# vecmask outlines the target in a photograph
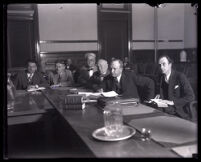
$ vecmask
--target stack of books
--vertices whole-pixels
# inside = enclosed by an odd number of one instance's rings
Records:
[[[65,109],[76,110],[81,110],[85,108],[84,96],[83,95],[75,94],[68,94],[70,95],[66,95],[65,98]]]

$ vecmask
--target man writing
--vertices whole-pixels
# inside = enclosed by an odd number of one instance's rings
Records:
[[[168,107],[166,107],[162,108],[163,111],[180,117],[188,119],[189,117],[188,111],[187,107],[190,102],[194,100],[194,93],[190,84],[188,80],[185,75],[172,69],[172,60],[167,56],[165,55],[160,57],[158,63],[159,63],[162,74],[163,74],[160,80],[160,95],[158,95],[154,98],[161,98],[160,102],[162,102],[168,105]]]

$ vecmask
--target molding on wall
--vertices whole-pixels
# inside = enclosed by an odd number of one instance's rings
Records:
[[[40,54],[51,54],[49,55],[54,54],[68,54],[66,55],[70,54],[75,53],[73,54],[78,53],[78,54],[83,53],[92,52],[97,53],[98,51],[99,50],[94,51],[96,50],[89,50],[85,51],[40,51]]]
[[[42,43],[40,44],[45,43],[98,43],[98,40],[42,40],[38,43]]]
[[[156,42],[183,42],[183,40],[159,40]],[[154,40],[132,40],[132,42],[149,42],[154,43],[156,41]]]

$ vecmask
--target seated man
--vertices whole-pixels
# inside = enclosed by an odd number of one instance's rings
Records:
[[[86,61],[86,65],[80,68],[82,69],[79,70],[78,83],[78,84],[82,86],[87,87],[87,84],[90,78],[93,74],[93,73],[97,71],[96,60],[96,55],[93,53],[86,53],[85,56]]]
[[[23,90],[37,87],[38,86],[47,87],[48,85],[47,81],[45,79],[41,73],[37,71],[37,65],[36,61],[32,60],[29,60],[27,63],[27,70],[21,72],[17,74],[16,78],[14,80],[14,84],[16,89],[19,90]]]
[[[159,58],[158,64],[159,63],[162,74],[163,74],[160,79],[160,95],[157,95],[156,98],[161,98],[163,102],[167,104],[169,106],[165,108],[161,108],[162,111],[184,118],[189,119],[188,109],[187,107],[190,102],[194,100],[194,93],[188,80],[184,74],[176,71],[172,69],[172,60],[166,55],[164,55]]]
[[[153,98],[155,92],[154,91],[154,82],[150,78],[136,75],[137,74],[127,71],[123,71],[123,63],[121,60],[117,59],[111,62],[111,75],[108,76],[107,79],[104,80],[104,83],[103,90],[107,92],[108,91],[114,91],[123,96],[123,97],[134,98],[139,98],[141,101],[146,100]],[[145,96],[139,96],[138,90],[139,92],[141,89],[142,87],[144,91],[144,93],[141,93]]]
[[[124,70],[133,70],[134,68],[133,69],[133,64],[130,63],[128,57],[125,57],[123,62],[123,66]]]
[[[77,79],[79,74],[78,75],[78,70],[76,66],[73,64],[71,59],[69,58],[68,57],[66,65],[66,69],[70,70],[73,76],[74,82],[75,83],[77,83]]]
[[[88,89],[89,88],[95,91],[96,92],[102,92],[103,90],[103,81],[110,73],[108,69],[108,65],[107,61],[103,59],[99,59],[98,62],[98,71],[94,72],[93,76],[89,79],[88,85]]]
[[[62,60],[58,60],[55,65],[56,70],[53,72],[49,72],[48,76],[49,84],[52,86],[72,86],[73,84],[73,78],[72,74],[70,70],[66,69],[65,62]]]

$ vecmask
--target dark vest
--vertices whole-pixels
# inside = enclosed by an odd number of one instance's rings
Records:
[[[168,91],[169,84],[166,82],[164,78],[163,78],[162,82],[163,96],[165,100],[169,100]]]

